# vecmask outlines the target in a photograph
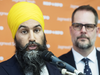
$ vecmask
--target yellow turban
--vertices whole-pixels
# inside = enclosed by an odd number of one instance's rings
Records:
[[[16,3],[10,10],[8,14],[7,20],[8,22],[9,27],[11,31],[13,38],[15,38],[15,35],[19,26],[20,26],[20,24],[30,19],[32,19],[37,21],[41,24],[43,31],[44,29],[44,20],[43,15],[39,7],[35,4],[27,2],[18,2],[20,3]]]

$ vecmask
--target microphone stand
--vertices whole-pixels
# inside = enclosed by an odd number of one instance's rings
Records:
[[[67,75],[65,74],[70,75],[86,75],[80,72],[79,74],[75,73],[74,73],[67,71],[68,70],[64,68],[62,69],[61,70],[61,74],[63,75]]]
[[[79,72],[76,70],[74,70],[74,73],[67,71],[66,67],[65,69],[65,64],[62,62],[56,62],[56,65],[60,70],[63,75],[67,75],[65,74],[70,75],[86,75],[83,73]]]
[[[65,74],[70,75],[77,75],[74,73],[72,73],[63,68],[62,70],[61,68],[61,74],[63,75],[67,75]]]

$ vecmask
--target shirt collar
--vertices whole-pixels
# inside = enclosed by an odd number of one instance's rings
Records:
[[[86,58],[80,54],[72,48],[72,50],[74,57],[76,63],[78,63],[84,58]],[[88,58],[93,62],[97,61],[96,60],[96,48],[94,47],[93,51],[86,57]]]

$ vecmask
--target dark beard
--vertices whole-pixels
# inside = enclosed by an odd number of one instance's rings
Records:
[[[41,58],[38,52],[41,51],[48,50],[46,44],[46,38],[44,38],[44,41],[43,46],[42,46],[34,41],[29,42],[23,49],[20,44],[16,39],[15,37],[16,49],[16,53],[17,59],[25,75],[40,75],[41,70],[44,65],[45,65],[45,61]],[[38,50],[26,50],[27,46],[31,44],[32,44],[32,43],[37,45],[38,46]]]

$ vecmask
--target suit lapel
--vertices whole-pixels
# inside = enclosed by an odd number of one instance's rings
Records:
[[[97,49],[96,51],[97,57],[98,62],[99,74],[100,75],[100,53]]]
[[[56,66],[52,64],[51,64],[47,62],[46,61],[46,66],[48,70],[49,74],[50,75],[61,75],[60,70],[53,66]]]
[[[73,55],[72,50],[71,50],[68,55],[67,58],[68,56],[68,60],[69,62],[67,63],[71,63],[69,64],[75,68],[76,68],[76,67]]]
[[[14,56],[6,62],[5,63],[2,67],[6,70],[9,75],[24,75],[21,70],[18,62],[17,63],[17,58],[16,60],[15,56]]]
[[[59,57],[62,61],[64,61],[69,64],[75,68],[76,68],[76,67],[73,55],[72,50],[69,51],[69,52]]]

